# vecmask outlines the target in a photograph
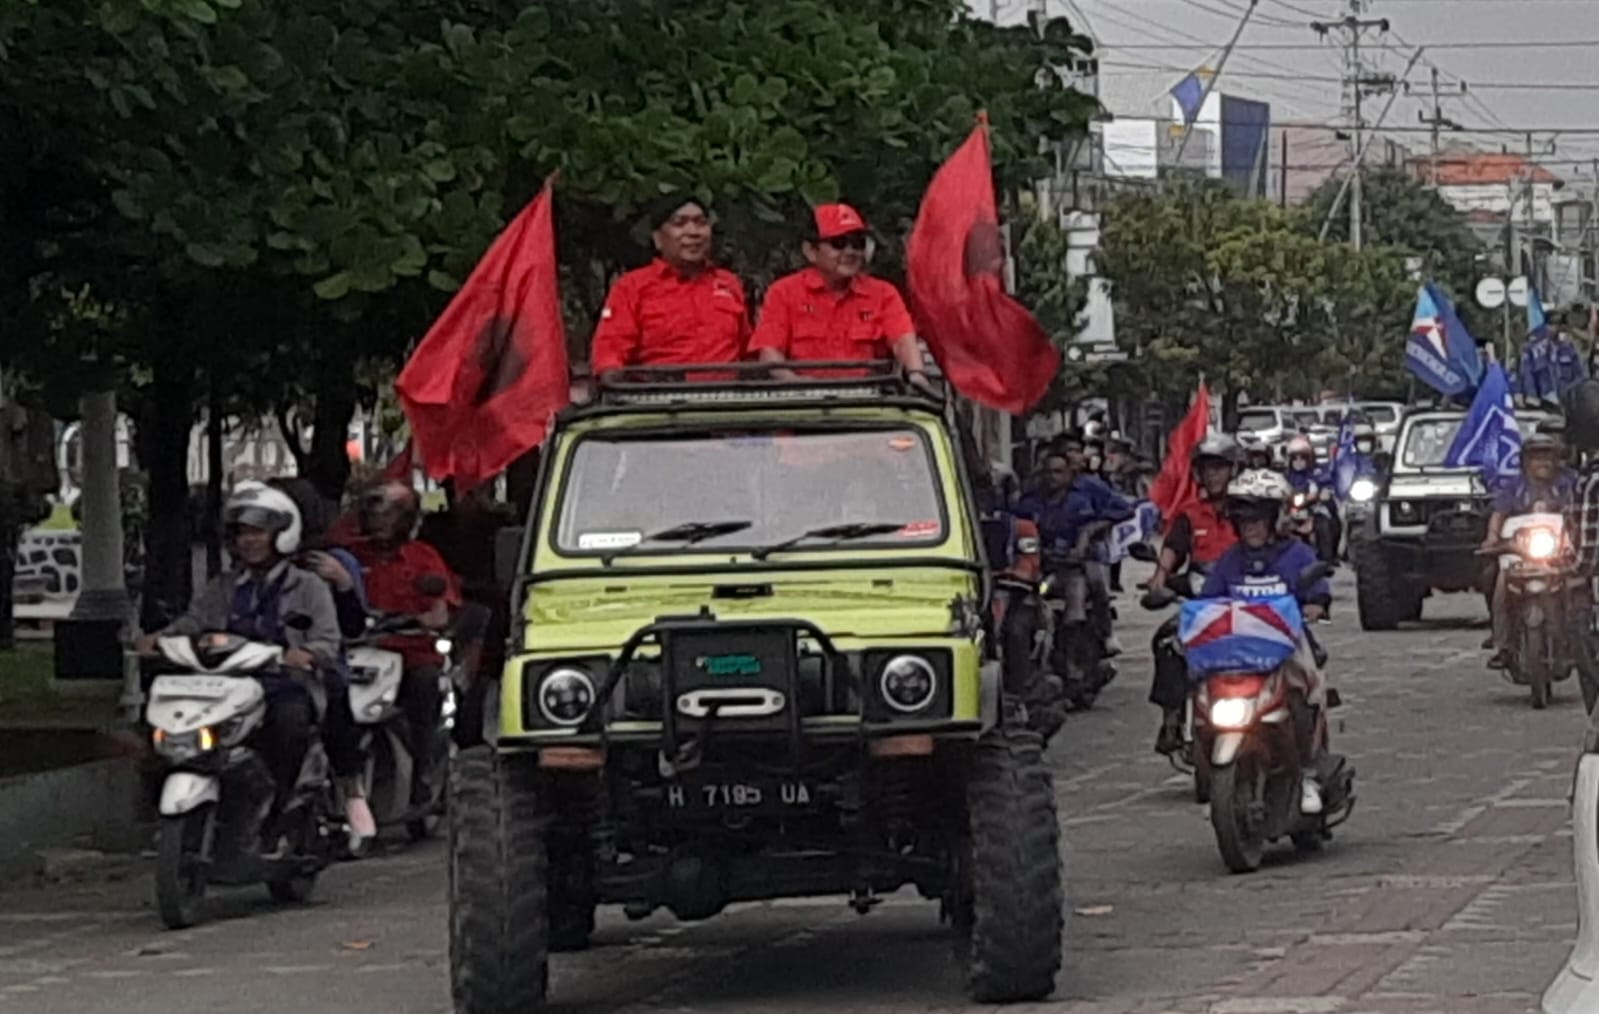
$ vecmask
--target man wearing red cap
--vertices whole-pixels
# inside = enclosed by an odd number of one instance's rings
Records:
[[[882,360],[892,356],[917,380],[925,380],[923,359],[914,332],[914,324],[901,296],[892,284],[866,274],[867,225],[857,211],[846,204],[828,204],[815,208],[813,230],[801,247],[810,266],[775,281],[768,291],[749,346],[765,362],[840,360]]]
[[[688,194],[674,194],[660,200],[651,212],[652,240],[659,256],[649,265],[621,275],[608,294],[592,339],[591,365],[594,377],[622,367],[735,362],[743,356],[750,329],[744,289],[736,276],[712,262],[712,220],[706,204]]]

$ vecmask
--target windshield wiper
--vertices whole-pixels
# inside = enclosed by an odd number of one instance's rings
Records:
[[[897,532],[905,527],[905,522],[857,522],[840,524],[813,529],[777,543],[754,550],[751,554],[753,559],[763,560],[773,554],[813,539],[824,539],[825,545]]]
[[[647,544],[655,542],[676,542],[688,546],[716,537],[731,534],[751,528],[754,522],[745,520],[731,520],[714,522],[687,522],[656,532],[644,535],[638,542],[601,556],[601,564],[608,567],[618,558],[638,551]]]

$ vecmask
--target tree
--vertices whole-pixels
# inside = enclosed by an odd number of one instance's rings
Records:
[[[1142,350],[1138,366],[1147,387],[1167,402],[1181,404],[1201,373],[1223,394],[1224,415],[1231,420],[1240,396],[1247,391],[1255,398],[1314,397],[1324,386],[1379,382],[1397,374],[1404,315],[1408,310],[1402,251],[1378,246],[1358,253],[1341,244],[1318,242],[1295,215],[1264,201],[1239,199],[1221,185],[1202,183],[1122,196],[1107,209],[1098,266],[1112,284],[1121,344]]]
[[[1418,259],[1420,275],[1443,283],[1455,292],[1470,292],[1478,277],[1476,259],[1484,247],[1463,214],[1422,183],[1401,168],[1368,169],[1363,176],[1362,203],[1363,240],[1367,245],[1392,247]],[[1307,199],[1302,227],[1314,236],[1327,218],[1342,181],[1332,177]],[[1346,203],[1341,214],[1333,215],[1327,235],[1328,242],[1347,242],[1349,222]]]

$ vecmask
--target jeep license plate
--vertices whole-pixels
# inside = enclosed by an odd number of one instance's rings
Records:
[[[689,784],[671,784],[666,787],[666,803],[670,809],[682,811],[705,810],[782,810],[808,807],[816,800],[816,789],[802,781],[776,780],[763,782],[718,781]]]

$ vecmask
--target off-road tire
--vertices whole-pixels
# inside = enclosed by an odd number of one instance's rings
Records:
[[[531,757],[503,756],[487,745],[459,751],[449,768],[449,813],[450,957],[452,992],[456,1014],[536,1014],[545,1009],[548,980],[549,931],[547,901],[547,868],[544,827],[537,805],[537,770]]]
[[[1061,964],[1064,927],[1064,892],[1059,830],[1051,775],[1044,761],[1040,739],[1032,730],[1000,725],[984,736],[975,748],[966,791],[970,837],[970,907],[968,924],[961,927],[968,992],[978,1003],[1002,1003],[1040,1000],[1051,994]]]
[[[155,893],[158,912],[164,925],[169,929],[183,929],[194,925],[202,916],[206,887],[203,870],[197,873],[186,859],[196,848],[215,812],[214,804],[177,816],[163,817],[159,826],[155,881]]]
[[[1404,613],[1404,606],[1399,597],[1400,590],[1395,586],[1378,542],[1361,543],[1356,556],[1356,594],[1357,610],[1361,628],[1366,631],[1388,631],[1396,629]]]

